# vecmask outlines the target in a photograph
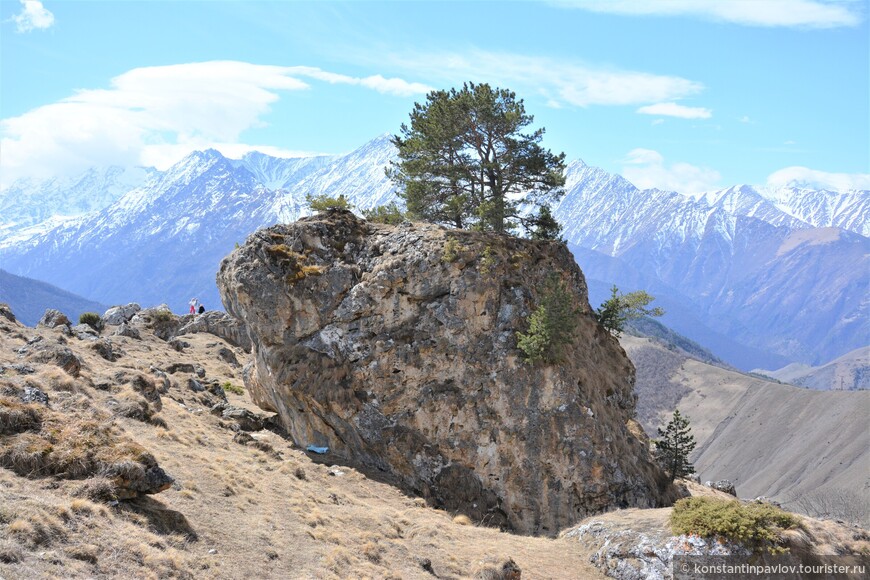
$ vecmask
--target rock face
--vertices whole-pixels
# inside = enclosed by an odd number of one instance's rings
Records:
[[[347,212],[336,212],[258,231],[222,262],[217,282],[227,311],[245,325],[253,344],[253,366],[246,371],[246,385],[258,406],[279,414],[281,423],[299,446],[327,446],[330,452],[387,472],[437,506],[523,533],[552,534],[587,515],[618,507],[652,507],[669,501],[671,492],[661,471],[647,459],[647,450],[634,424],[633,367],[617,342],[593,320],[584,277],[564,245],[452,230],[426,224],[379,225],[359,220]],[[516,332],[527,330],[526,316],[538,305],[546,278],[553,273],[569,286],[579,312],[575,338],[561,365],[527,364],[516,347]]]

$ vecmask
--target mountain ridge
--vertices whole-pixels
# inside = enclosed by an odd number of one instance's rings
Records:
[[[648,289],[675,306],[663,321],[715,351],[720,344],[732,353],[724,357],[739,368],[778,368],[792,362],[821,363],[868,343],[867,305],[858,294],[869,285],[864,267],[869,241],[865,234],[870,191],[851,192],[837,212],[819,201],[802,205],[819,211],[800,220],[761,195],[763,188],[736,186],[695,198],[674,192],[638,189],[624,178],[578,160],[568,164],[566,193],[553,212],[565,226],[563,237],[572,245],[608,258],[580,263],[592,283],[617,284],[628,292],[634,271],[647,281]],[[146,303],[169,302],[179,309],[193,296],[219,304],[213,277],[219,259],[256,229],[308,215],[305,195],[343,195],[360,210],[400,200],[383,170],[396,155],[387,133],[345,155],[280,159],[256,152],[234,161],[216,151],[194,152],[165,172],[158,172],[111,204],[42,231],[0,241],[0,257],[6,267],[17,274],[40,278],[108,303],[134,299]],[[779,189],[780,206],[788,196],[810,199],[808,191]],[[834,223],[850,228],[822,235],[817,225]],[[684,325],[678,322],[677,309],[691,312]],[[832,192],[818,192],[814,199],[831,201]],[[775,303],[772,315],[758,306]],[[818,279],[829,285],[824,292],[818,292]],[[126,274],[118,281],[111,268]],[[708,329],[693,334],[693,325]]]

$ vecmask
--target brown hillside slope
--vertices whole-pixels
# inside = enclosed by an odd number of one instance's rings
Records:
[[[770,496],[797,510],[796,501],[808,493],[850,490],[870,502],[870,391],[843,392],[817,391],[780,384],[706,364],[674,353],[647,339],[625,336],[620,341],[637,367],[638,415],[645,429],[652,434],[656,425],[664,425],[675,407],[689,417],[698,445],[692,457],[701,480],[729,479],[734,483],[740,497]]]
[[[209,405],[220,396],[190,389],[191,378],[206,385],[230,383],[232,392],[242,385],[240,365],[248,355],[210,334],[183,335],[172,345],[140,326],[141,340],[102,332],[120,355],[114,362],[102,358],[89,341],[65,335],[58,329],[26,328],[0,317],[0,388],[16,394],[26,386],[39,388],[49,396],[48,409],[74,421],[86,416],[97,417],[120,438],[129,439],[146,449],[175,480],[174,486],[158,494],[114,504],[102,478],[74,479],[33,474],[28,477],[0,467],[0,577],[8,579],[51,578],[434,578],[467,578],[512,558],[522,571],[522,578],[593,578],[601,576],[572,545],[551,539],[522,537],[468,525],[457,514],[431,509],[387,484],[374,481],[352,468],[333,465],[329,456],[313,458],[269,430],[238,434],[234,420],[211,414]],[[81,360],[77,377],[58,368],[59,361],[35,362],[31,355],[37,335],[44,344],[64,346]],[[160,384],[151,367],[167,370],[168,388],[147,402],[151,420],[134,410],[143,408],[138,394],[130,391],[129,377],[141,375]],[[256,411],[246,393],[226,392],[230,405]],[[9,448],[17,435],[0,434],[0,453]]]

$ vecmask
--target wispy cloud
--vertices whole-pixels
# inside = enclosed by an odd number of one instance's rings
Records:
[[[830,28],[858,26],[862,21],[862,3],[858,1],[842,0],[837,1],[815,0],[608,0],[564,0],[552,3],[561,7],[582,9],[594,12],[636,16],[689,16],[750,26],[769,27]]]
[[[470,79],[535,92],[544,96],[548,106],[557,107],[568,105],[584,107],[594,105],[638,105],[678,99],[700,93],[705,88],[702,83],[677,76],[660,75],[637,71],[629,71],[552,58],[470,49],[462,52],[410,53],[383,55],[371,59],[384,61],[395,67],[414,73],[424,78],[454,86]]]
[[[428,86],[378,75],[360,78],[332,73],[311,67],[283,67],[232,61],[205,62],[133,69],[113,79],[108,89],[82,90],[70,97],[0,121],[1,171],[4,184],[18,177],[30,175],[42,176],[73,172],[95,165],[165,164],[174,162],[192,150],[208,147],[243,150],[248,146],[239,143],[241,134],[252,127],[262,126],[264,117],[282,93],[310,89],[309,80],[356,85],[387,94],[407,95],[425,92]]]
[[[374,75],[360,78],[324,71],[318,68],[299,66],[295,67],[288,67],[284,69],[287,74],[295,76],[301,76],[315,79],[334,84],[345,84],[362,86],[384,94],[389,94],[399,96],[410,96],[427,93],[433,89],[429,85],[415,82],[409,82],[399,78],[386,78],[380,75]]]
[[[636,113],[651,115],[676,117],[686,119],[707,119],[713,116],[710,109],[699,107],[690,107],[671,102],[659,103],[638,108]]]
[[[767,180],[767,185],[771,187],[781,187],[785,186],[842,191],[858,189],[870,190],[870,173],[860,173],[854,174],[825,172],[800,166],[791,166],[772,173]]]
[[[30,32],[37,29],[42,30],[49,28],[54,24],[55,20],[54,15],[48,10],[43,5],[39,0],[20,0],[22,7],[21,12],[12,16],[12,21],[16,23],[16,28],[17,32],[22,33]]]
[[[721,175],[716,171],[712,169],[679,162],[667,165],[664,158],[658,151],[641,148],[636,148],[629,152],[623,162],[622,175],[638,187],[642,189],[656,188],[664,190],[675,191],[686,194],[693,194],[716,189],[721,179]]]

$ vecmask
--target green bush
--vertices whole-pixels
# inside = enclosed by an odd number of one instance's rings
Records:
[[[153,316],[154,320],[159,323],[168,323],[172,321],[175,317],[171,311],[165,309],[162,309],[154,311]]]
[[[90,326],[96,330],[100,330],[102,325],[102,321],[101,317],[98,313],[92,312],[85,312],[80,315],[79,320],[79,324],[86,324]]]
[[[344,195],[340,195],[336,198],[324,194],[320,195],[316,195],[306,194],[306,203],[311,210],[319,213],[334,210],[351,210],[353,206]]]
[[[398,225],[407,219],[406,214],[399,208],[394,201],[389,204],[380,206],[367,210],[362,211],[363,216],[367,221],[393,225]]]
[[[800,526],[800,520],[795,516],[769,504],[759,503],[744,504],[737,500],[729,500],[707,497],[692,497],[677,501],[674,505],[671,517],[671,527],[676,534],[692,534],[708,538],[721,538],[742,543],[748,547],[765,549],[771,553],[775,553],[785,551],[780,545],[780,531]]]
[[[243,395],[245,390],[241,387],[233,384],[228,380],[221,385],[224,391],[230,392],[239,395]]]
[[[574,340],[574,330],[577,324],[577,311],[573,304],[572,296],[566,284],[557,275],[553,274],[548,277],[539,305],[528,319],[529,328],[527,333],[517,332],[517,346],[523,353],[526,360],[530,362],[542,361],[548,363],[553,363],[562,360],[564,353],[564,348]]]

